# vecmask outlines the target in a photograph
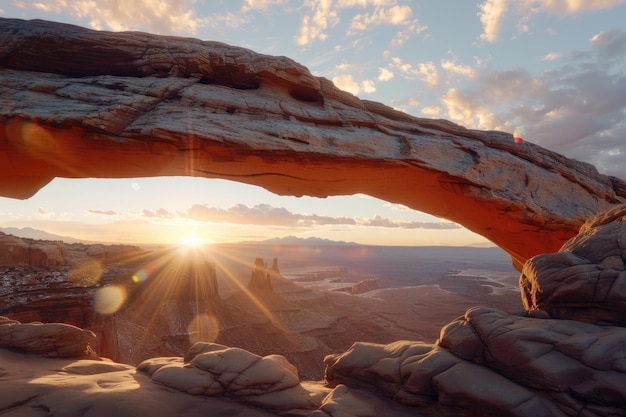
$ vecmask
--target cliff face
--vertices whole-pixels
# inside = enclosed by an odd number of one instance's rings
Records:
[[[0,19],[0,167],[0,195],[26,199],[55,177],[119,177],[181,175],[228,179],[258,185],[278,194],[323,196],[364,193],[458,222],[506,249],[518,268],[535,254],[553,252],[575,234],[586,218],[612,205],[626,201],[626,185],[621,180],[600,175],[592,166],[568,159],[528,142],[516,144],[511,135],[501,132],[468,130],[447,121],[415,118],[378,103],[364,101],[337,89],[328,80],[312,76],[307,69],[287,58],[266,56],[220,43],[136,33],[108,33],[48,22]]]

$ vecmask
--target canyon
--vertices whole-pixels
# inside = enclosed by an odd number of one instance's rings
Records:
[[[154,265],[154,279],[145,281],[146,268],[122,271],[126,284],[146,282],[129,295],[137,308],[114,310],[131,331],[114,329],[123,341],[126,364],[116,363],[97,355],[98,334],[70,324],[29,322],[7,317],[0,318],[0,409],[6,415],[207,415],[272,415],[325,417],[394,415],[465,416],[605,416],[626,415],[626,334],[624,328],[626,252],[626,182],[600,174],[593,166],[566,158],[526,141],[518,143],[505,132],[470,130],[447,121],[415,118],[380,104],[355,98],[286,57],[271,57],[220,43],[131,32],[102,32],[50,22],[0,18],[0,196],[26,199],[55,177],[120,177],[182,175],[221,178],[258,185],[278,194],[323,196],[363,193],[455,221],[484,236],[506,251],[519,272],[518,312],[499,307],[473,307],[442,325],[436,340],[423,340],[415,323],[408,329],[405,321],[393,328],[397,340],[386,340],[381,320],[361,330],[365,340],[348,347],[332,346],[332,341],[353,323],[346,319],[313,335],[324,342],[323,380],[310,380],[297,369],[308,369],[307,356],[287,358],[270,351],[288,344],[316,347],[306,330],[307,320],[277,290],[294,284],[273,277],[270,290],[264,270],[254,281],[254,297],[242,298],[243,289],[208,305],[188,302],[194,286],[206,298],[216,298],[215,281],[172,280],[165,266],[150,255],[140,265]],[[40,244],[12,242],[14,250],[1,249],[2,260],[57,268],[64,252],[47,254]],[[253,316],[260,311],[268,317],[256,326],[215,334],[210,323],[235,323],[241,310]],[[183,354],[171,357],[142,358],[151,343],[184,349],[180,336],[198,335]],[[342,302],[321,304],[330,310],[352,303],[375,304],[377,298],[330,292]],[[143,345],[133,336],[147,329],[148,336],[165,334],[150,325],[153,312],[166,327],[168,338],[152,337]],[[255,332],[265,335],[264,342],[246,349],[232,346]],[[300,330],[297,338],[287,337],[270,313],[282,314],[281,320]],[[37,288],[38,279],[25,275],[16,299]],[[418,298],[418,293],[400,289],[379,297],[389,301],[387,318],[399,293]],[[210,260],[202,257],[185,268],[204,268],[212,278]],[[174,290],[169,300],[157,301],[159,283]],[[479,297],[499,296],[483,288],[483,281],[478,279]],[[282,292],[306,299],[308,292],[291,288]],[[93,277],[82,272],[76,285],[93,282]],[[70,287],[59,290],[61,300],[73,297]],[[251,301],[256,297],[274,307],[265,310]],[[158,256],[171,260],[171,248]],[[436,292],[431,287],[425,294],[434,299]],[[36,306],[43,313],[53,306]],[[50,273],[50,283],[61,276]],[[112,309],[112,300],[101,306]],[[247,305],[234,313],[237,304]]]

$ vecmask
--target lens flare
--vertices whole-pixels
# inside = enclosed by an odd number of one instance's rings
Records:
[[[203,313],[195,316],[189,324],[188,327],[188,333],[191,344],[198,342],[215,342],[219,334],[219,323],[216,317]]]
[[[516,128],[513,134],[514,140],[516,144],[519,144],[523,143],[522,133],[522,129],[520,128]]]
[[[97,313],[106,315],[113,314],[121,308],[126,298],[126,292],[122,287],[116,286],[107,286],[97,290],[94,299],[94,308]]]
[[[138,284],[139,283],[144,282],[146,281],[148,277],[148,274],[144,269],[140,269],[142,270],[137,271],[131,278],[133,282]]]
[[[75,262],[71,265],[69,276],[69,280],[74,283],[80,285],[87,287],[96,285],[100,280],[103,270],[102,264],[98,260],[90,258],[82,259]]]

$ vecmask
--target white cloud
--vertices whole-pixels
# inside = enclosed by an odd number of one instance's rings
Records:
[[[524,139],[536,143],[572,158],[590,162],[605,173],[626,179],[626,167],[623,163],[626,147],[626,72],[623,67],[626,56],[626,33],[618,30],[600,32],[590,40],[590,49],[570,54],[558,68],[536,74],[521,69],[501,71],[482,70],[471,87],[449,89],[441,100],[448,115],[451,119],[471,128],[506,130],[511,132],[518,127],[524,127]]]
[[[288,0],[245,0],[242,8],[242,12],[247,12],[250,10],[261,10],[266,11],[272,6],[276,6],[284,4],[288,2]]]
[[[306,0],[301,8],[305,14],[302,18],[298,34],[294,38],[296,43],[300,45],[306,45],[327,39],[328,35],[327,31],[338,25],[341,21],[341,14],[345,9],[356,8],[366,9],[365,12],[353,15],[346,30],[346,34],[353,35],[381,25],[404,26],[397,34],[390,44],[395,48],[399,47],[413,35],[421,33],[427,27],[419,25],[417,19],[411,20],[413,12],[409,5],[399,5],[396,0],[323,0],[319,1],[311,0]],[[267,3],[263,0],[262,5]]]
[[[348,74],[342,74],[337,76],[332,79],[333,83],[340,89],[347,91],[354,95],[358,95],[363,92],[364,93],[372,93],[376,91],[375,85],[372,80],[366,80],[359,82],[354,79],[352,75]]]
[[[564,17],[570,15],[578,14],[582,12],[604,10],[609,9],[626,2],[626,0],[485,0],[479,7],[479,11],[478,15],[483,27],[483,32],[480,36],[481,40],[492,43],[496,41],[502,29],[506,15],[514,14],[512,17],[518,20],[516,26],[519,32],[529,31],[527,23],[533,14],[546,13]]]
[[[414,35],[418,35],[427,29],[427,26],[423,26],[419,24],[418,20],[414,20],[409,24],[402,30],[398,32],[392,40],[390,46],[395,49],[399,48],[406,42]]]
[[[431,105],[427,106],[425,106],[421,111],[422,114],[429,117],[437,117],[441,114],[442,110],[439,106]]]
[[[456,59],[452,60],[443,60],[441,63],[441,67],[447,72],[452,75],[461,75],[468,78],[475,78],[476,74],[475,70],[471,67],[466,65],[458,64],[456,63]]]
[[[325,30],[330,27],[334,27],[339,21],[337,10],[333,6],[333,0],[323,0],[319,1],[307,0],[304,6],[311,9],[313,13],[305,15],[302,20],[298,35],[295,40],[298,45],[306,45],[317,40],[325,40],[327,37]]]
[[[24,0],[19,4],[25,8],[32,8],[51,13],[68,13],[75,17],[89,19],[91,27],[97,29],[108,29],[116,31],[124,30],[139,29],[162,34],[195,34],[199,28],[205,21],[197,17],[194,8],[195,0],[160,0],[156,2],[152,0],[78,0],[74,1],[58,0],[48,0],[44,2],[29,0]]]
[[[365,31],[373,26],[384,25],[406,25],[410,23],[409,20],[412,15],[412,9],[408,6],[404,6],[396,5],[390,8],[377,8],[373,13],[358,14],[352,18],[351,24],[348,30],[348,34],[353,34],[358,31]]]
[[[488,0],[478,7],[481,9],[478,15],[483,26],[483,32],[480,37],[483,40],[489,42],[494,42],[497,38],[502,26],[502,19],[507,10],[507,0]]]
[[[560,53],[552,52],[550,53],[549,53],[540,58],[540,61],[549,61],[556,60],[562,57],[562,54]]]
[[[379,73],[378,80],[381,81],[388,81],[394,78],[394,73],[388,69],[384,68],[379,68]]]
[[[407,78],[412,79],[416,78],[426,83],[430,88],[434,88],[438,86],[440,82],[440,76],[435,64],[431,61],[416,64],[415,66],[405,63],[398,57],[392,57],[390,66],[395,69]]]

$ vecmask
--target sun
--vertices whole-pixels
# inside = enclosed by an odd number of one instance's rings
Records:
[[[188,235],[181,238],[178,243],[180,246],[189,247],[198,247],[203,245],[207,243],[207,241],[201,237],[200,237],[196,235]]]

